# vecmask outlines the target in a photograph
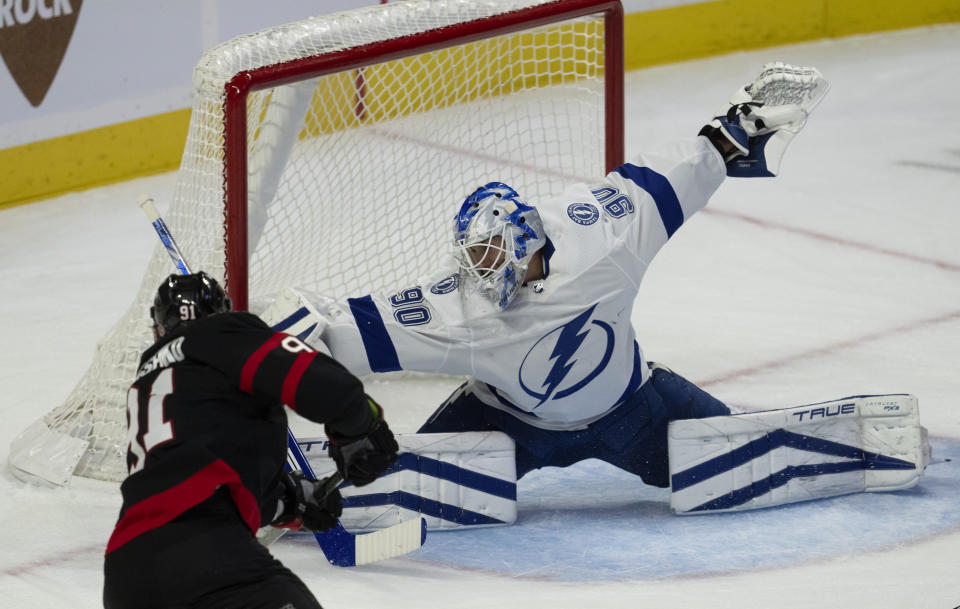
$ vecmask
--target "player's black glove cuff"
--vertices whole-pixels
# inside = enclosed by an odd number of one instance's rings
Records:
[[[357,486],[363,486],[372,482],[396,460],[399,447],[383,416],[383,409],[371,399],[367,399],[374,416],[370,429],[364,434],[357,436],[343,436],[328,424],[326,428],[326,433],[330,441],[329,454],[337,464],[338,470],[344,479]]]
[[[341,496],[337,487],[338,481],[327,478],[319,481],[307,477],[301,472],[285,472],[281,477],[283,510],[270,524],[274,526],[293,530],[324,531],[334,528],[338,523],[338,519],[342,512]]]

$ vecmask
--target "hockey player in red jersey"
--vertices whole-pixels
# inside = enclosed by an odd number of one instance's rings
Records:
[[[335,527],[341,509],[339,492],[325,492],[324,482],[307,478],[298,472],[285,473],[287,420],[283,404],[309,419],[324,424],[342,478],[358,486],[370,483],[395,460],[398,446],[378,404],[366,395],[360,381],[337,362],[307,346],[295,337],[274,331],[253,314],[230,311],[230,301],[215,280],[202,272],[190,275],[172,275],[159,287],[152,310],[156,342],[142,354],[136,380],[128,391],[127,476],[121,487],[124,505],[106,548],[104,602],[106,609],[177,607],[317,608],[321,606],[302,582],[256,541],[255,531],[268,524],[319,531]]]

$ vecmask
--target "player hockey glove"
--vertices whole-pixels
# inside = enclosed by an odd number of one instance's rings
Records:
[[[283,493],[279,513],[270,524],[274,527],[322,532],[336,527],[342,511],[342,499],[337,486],[340,481],[331,477],[321,480],[310,479],[300,471],[284,472],[281,478]]]
[[[725,110],[698,133],[707,137],[721,153],[727,166],[727,175],[734,177],[772,177],[778,174],[781,160],[790,141],[804,126],[807,118],[829,89],[829,84],[815,68],[801,68],[778,62],[766,64],[755,81],[738,90],[730,99]]]
[[[324,428],[330,441],[329,455],[336,462],[338,470],[345,480],[357,486],[363,486],[372,482],[396,460],[399,447],[383,416],[383,409],[368,396],[367,400],[373,414],[373,422],[366,433],[358,436],[344,436],[329,424]]]

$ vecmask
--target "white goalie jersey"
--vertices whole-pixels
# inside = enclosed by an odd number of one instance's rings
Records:
[[[603,416],[646,381],[649,374],[631,322],[632,306],[648,264],[675,231],[707,202],[727,173],[721,156],[707,138],[699,137],[670,145],[618,167],[598,183],[574,185],[552,200],[528,201],[538,209],[546,231],[544,278],[525,286],[505,311],[463,294],[455,266],[393,293],[360,295],[341,300],[304,295],[324,320],[311,330],[309,326],[277,327],[305,338],[308,343],[319,337],[335,357],[356,375],[401,370],[467,375],[476,379],[475,390],[482,401],[509,412],[534,426],[550,429],[578,429]],[[285,318],[296,304],[288,304],[285,313],[268,321]]]

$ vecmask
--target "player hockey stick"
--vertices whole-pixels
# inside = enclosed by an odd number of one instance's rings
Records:
[[[149,218],[154,228],[172,260],[182,274],[191,274],[191,271],[164,221],[161,217],[151,197],[143,197],[140,201],[140,207]]]
[[[365,564],[406,554],[422,546],[426,536],[426,521],[421,518],[403,522],[388,528],[373,532],[359,535],[348,532],[339,522],[329,531],[313,533],[328,561],[337,566],[352,566]],[[173,262],[182,274],[190,274],[190,269],[166,224],[160,216],[152,198],[142,197],[139,205],[150,220]],[[316,478],[293,433],[287,429],[288,455],[294,460],[292,465],[289,458],[286,467],[293,470],[294,463],[307,477]],[[265,538],[261,535],[261,543],[268,545],[284,534],[287,529],[275,529],[280,532],[268,532]]]
[[[412,519],[381,530],[363,534],[350,533],[339,523],[331,530],[314,534],[329,562],[337,566],[356,566],[406,554],[422,546],[426,537],[426,520],[422,518]],[[293,433],[288,428],[288,453],[294,460],[298,468],[308,477],[316,478]],[[288,460],[288,467],[292,468]]]
[[[256,535],[258,542],[265,547],[267,547],[276,541],[291,529],[286,527],[269,526],[260,528]],[[342,476],[337,472],[324,479],[323,492],[324,501],[343,481]],[[288,457],[285,466],[285,471],[293,471],[297,469],[295,460],[291,465],[293,457],[288,450]],[[288,430],[288,438],[292,436]]]

